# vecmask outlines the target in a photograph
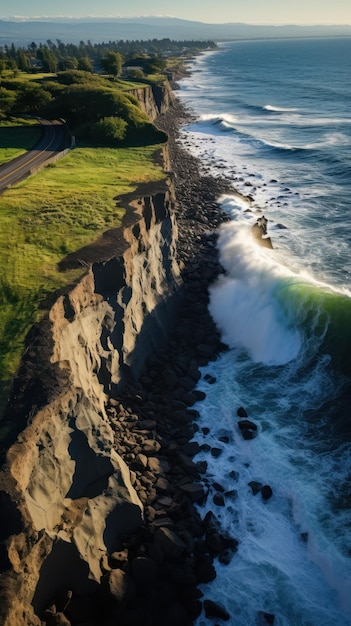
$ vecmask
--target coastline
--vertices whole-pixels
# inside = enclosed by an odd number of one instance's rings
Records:
[[[204,399],[205,394],[194,389],[201,376],[199,368],[216,359],[220,351],[225,348],[208,310],[208,287],[223,270],[219,262],[216,246],[216,228],[229,219],[216,200],[224,193],[236,193],[226,180],[200,175],[200,162],[178,144],[179,127],[192,118],[177,99],[171,109],[157,119],[157,125],[169,135],[168,146],[176,203],[175,210],[179,233],[176,257],[182,269],[183,299],[179,309],[174,330],[167,345],[150,357],[140,381],[130,383],[121,394],[110,398],[107,404],[107,413],[118,434],[119,442],[118,450],[132,470],[132,483],[144,507],[145,522],[139,531],[122,541],[119,550],[123,555],[123,563],[112,554],[109,565],[117,566],[111,572],[122,571],[134,582],[136,593],[132,603],[123,601],[117,612],[120,623],[138,626],[143,623],[191,626],[204,609],[207,616],[226,621],[230,618],[225,610],[203,595],[197,586],[215,579],[214,561],[218,556],[222,563],[229,563],[237,546],[236,539],[222,534],[214,514],[201,518],[195,505],[204,503],[207,495],[206,463],[192,460],[200,448],[191,440],[196,429],[193,421],[199,414],[192,408],[195,403]],[[122,445],[126,437],[129,444]]]
[[[74,524],[65,512],[51,539],[50,523],[41,518],[35,519],[35,528],[43,528],[42,532],[33,532],[25,498],[20,503],[15,482],[21,478],[22,470],[18,464],[19,475],[9,475],[18,452],[23,466],[34,455],[39,468],[47,463],[45,437],[51,437],[64,453],[63,440],[72,441],[67,418],[75,404],[71,397],[67,416],[52,405],[48,411],[31,416],[27,434],[20,436],[11,453],[6,471],[2,475],[2,499],[10,518],[1,538],[16,542],[11,514],[16,516],[16,533],[21,533],[19,541],[26,545],[23,561],[23,578],[26,588],[33,584],[34,597],[25,591],[19,593],[20,573],[10,569],[5,552],[3,558],[4,577],[0,595],[4,600],[1,613],[9,626],[19,623],[17,617],[23,609],[23,622],[30,626],[40,623],[97,626],[113,626],[116,622],[128,626],[175,625],[190,626],[205,608],[206,615],[225,620],[230,618],[225,611],[203,596],[197,586],[215,579],[214,559],[218,557],[228,563],[237,546],[236,539],[222,535],[214,514],[201,518],[195,505],[205,502],[209,486],[205,475],[207,464],[193,458],[201,448],[191,440],[197,427],[193,422],[199,414],[192,407],[206,395],[194,388],[201,376],[199,368],[214,360],[224,347],[208,310],[208,287],[222,271],[216,249],[217,227],[228,218],[217,202],[219,195],[233,191],[227,181],[200,175],[200,162],[184,150],[177,141],[179,128],[190,116],[177,100],[171,109],[157,120],[170,137],[165,152],[165,165],[169,172],[171,189],[160,196],[159,218],[165,208],[177,222],[178,234],[175,257],[181,275],[178,304],[170,303],[177,315],[168,343],[156,352],[151,352],[141,376],[136,375],[120,388],[113,386],[103,411],[111,433],[111,442],[93,428],[97,446],[111,445],[126,470],[137,501],[143,505],[145,515],[136,522],[134,505],[120,509],[119,517],[95,519],[93,549],[97,555],[95,584],[88,583],[87,574],[75,561],[75,538],[71,552],[59,556],[66,530],[74,532]],[[89,295],[92,310],[101,296],[92,283],[91,271],[70,298],[54,304],[42,341],[35,337],[27,356],[32,360],[44,349],[48,364],[52,362],[51,321],[57,323],[57,332],[75,325],[74,316]],[[69,379],[53,364],[44,372],[38,371],[38,382],[44,383],[43,392],[56,394],[61,385],[69,400]],[[44,550],[46,572],[35,582],[35,572],[29,576],[27,566],[36,550]],[[45,517],[48,506],[62,506],[61,481],[57,486],[52,482],[52,496],[47,496],[39,514]],[[59,454],[55,461],[54,475],[45,477],[48,485],[64,464]],[[39,462],[37,443],[42,427],[44,435]],[[91,379],[89,393],[96,393],[98,402],[102,390],[92,387],[96,383]],[[133,203],[139,207],[142,189],[136,191]],[[102,556],[99,537],[104,535],[106,551]],[[19,514],[10,507],[20,506],[24,516],[23,525]],[[67,575],[55,571],[57,558]],[[83,503],[77,500],[78,527]],[[136,247],[140,238],[137,227],[134,236]],[[83,355],[90,359],[90,349],[83,348]],[[82,481],[89,469],[82,464]],[[79,572],[74,582],[70,570]],[[112,503],[114,496],[103,489]],[[96,462],[103,458],[97,449]],[[78,390],[80,380],[70,387]],[[163,250],[167,235],[163,232]],[[80,391],[74,400],[80,403]],[[28,401],[34,396],[32,387]],[[45,406],[48,400],[40,397]]]

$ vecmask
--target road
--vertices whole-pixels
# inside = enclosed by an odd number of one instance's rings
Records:
[[[30,175],[31,171],[44,163],[56,154],[68,147],[68,135],[66,125],[58,121],[51,122],[47,120],[39,120],[43,128],[42,136],[35,148],[5,164],[0,167],[0,192]]]

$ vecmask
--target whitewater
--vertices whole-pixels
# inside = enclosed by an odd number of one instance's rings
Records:
[[[240,542],[228,566],[217,562],[217,578],[202,591],[230,612],[229,624],[243,626],[272,623],[282,626],[326,626],[351,624],[351,368],[351,285],[351,114],[349,108],[351,92],[351,39],[320,40],[252,41],[221,44],[218,51],[206,53],[191,61],[191,74],[180,82],[178,95],[196,118],[181,130],[185,148],[200,158],[203,171],[230,181],[234,191],[219,200],[231,219],[219,230],[218,245],[220,260],[225,272],[210,289],[210,311],[229,349],[203,370],[199,388],[206,392],[206,399],[196,407],[200,413],[196,438],[203,449],[196,459],[208,461],[209,496],[201,512],[213,511],[224,530]],[[262,248],[250,235],[253,224],[264,214],[274,249]],[[245,441],[238,427],[238,407],[243,407],[257,427],[257,437]],[[272,487],[273,496],[266,501],[252,487],[253,482]],[[201,614],[196,626],[214,623]],[[217,506],[212,499],[220,492],[225,505]],[[221,450],[219,455],[211,455],[213,447]]]

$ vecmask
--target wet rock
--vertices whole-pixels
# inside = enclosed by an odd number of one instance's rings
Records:
[[[222,493],[217,492],[213,497],[213,501],[216,506],[225,506],[225,499]]]
[[[223,450],[221,448],[213,447],[211,449],[211,454],[214,458],[218,458],[222,454]]]
[[[248,483],[251,488],[253,495],[257,495],[261,490],[263,486],[263,484],[257,481],[251,481]]]
[[[203,486],[199,484],[189,483],[181,486],[181,491],[190,497],[191,501],[195,503],[202,504],[206,497],[205,491]]]
[[[231,615],[220,605],[211,600],[204,600],[204,606],[205,614],[207,618],[218,618],[224,621],[229,621]]]
[[[157,549],[159,549],[165,557],[172,559],[176,559],[180,557],[186,550],[186,545],[182,539],[174,532],[167,528],[161,527],[156,531],[153,542]]]
[[[273,625],[275,622],[275,615],[263,611],[259,611],[257,615],[257,618],[258,626]]]
[[[244,440],[251,440],[255,438],[257,434],[256,431],[246,429],[241,431],[241,434]]]
[[[214,566],[212,557],[210,555],[202,554],[195,556],[195,566],[196,584],[208,583],[216,578],[216,571]]]
[[[268,485],[264,485],[261,489],[261,495],[263,500],[267,500],[271,498],[273,494],[272,488]]]
[[[207,383],[212,385],[213,384],[215,383],[217,379],[209,374],[206,374],[204,377],[204,379]]]
[[[248,416],[247,412],[246,411],[243,407],[239,407],[237,411],[237,413],[238,417],[243,418],[247,418]]]
[[[250,429],[251,430],[257,431],[257,425],[253,422],[247,419],[243,420],[238,421],[238,426],[240,430]]]

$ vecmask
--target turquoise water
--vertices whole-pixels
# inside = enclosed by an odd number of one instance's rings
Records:
[[[351,624],[351,429],[350,413],[351,295],[350,287],[351,205],[351,39],[235,42],[222,45],[219,52],[204,54],[193,62],[191,77],[181,81],[180,98],[196,113],[196,121],[182,130],[190,149],[213,174],[229,179],[238,193],[221,198],[222,205],[232,218],[219,232],[219,253],[226,274],[211,288],[210,310],[230,350],[202,371],[216,377],[216,383],[210,386],[203,377],[198,386],[208,394],[200,409],[198,442],[222,447],[222,455],[216,460],[207,451],[200,454],[208,463],[208,476],[229,491],[224,508],[214,505],[211,490],[205,509],[213,510],[223,525],[241,544],[229,566],[218,565],[217,580],[205,589],[206,595],[222,603],[232,615],[230,624],[248,626],[260,623],[262,611],[275,615],[275,625],[313,625]],[[261,214],[265,214],[274,249],[260,248],[250,236],[250,228]],[[245,442],[237,429],[237,407],[243,406],[258,428],[258,437]],[[274,496],[265,503],[258,493],[255,497],[248,483],[253,480],[272,486]],[[226,433],[231,443],[223,444],[219,438]],[[205,436],[201,429],[206,426],[211,432]],[[208,623],[202,615],[197,625]]]

